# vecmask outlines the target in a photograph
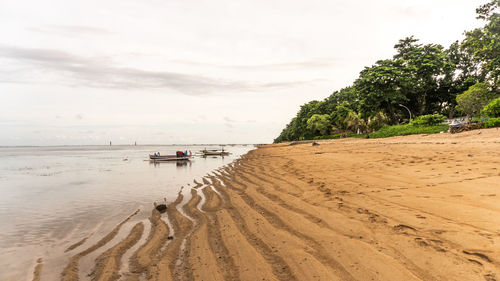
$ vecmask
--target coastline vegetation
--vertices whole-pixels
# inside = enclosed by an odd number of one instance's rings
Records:
[[[377,61],[374,65],[365,67],[352,85],[334,92],[322,101],[311,101],[301,106],[299,112],[286,126],[274,142],[310,139],[338,138],[346,135],[350,136],[370,133],[369,137],[382,137],[387,136],[438,132],[447,130],[447,125],[440,125],[447,117],[466,116],[469,120],[474,117],[484,119],[484,127],[499,126],[498,120],[500,89],[500,0],[493,0],[476,9],[477,17],[485,22],[484,26],[465,32],[463,41],[456,41],[447,48],[437,44],[422,44],[413,36],[402,39],[394,46],[396,53],[392,58]],[[432,124],[422,121],[422,116],[434,116],[425,118],[438,118],[441,122]]]
[[[415,134],[432,134],[442,132],[448,130],[448,125],[442,125],[444,124],[436,125],[431,125],[421,126],[409,124],[399,125],[387,126],[377,131],[370,134],[370,138],[380,138],[396,136],[401,136]]]

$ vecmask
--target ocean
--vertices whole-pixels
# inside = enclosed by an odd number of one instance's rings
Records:
[[[68,258],[64,253],[64,249],[81,239],[90,235],[97,237],[106,233],[137,209],[141,210],[136,219],[146,219],[153,207],[153,202],[174,202],[182,186],[186,191],[194,184],[194,179],[201,183],[203,177],[215,170],[232,162],[250,150],[255,149],[253,145],[224,146],[224,149],[232,153],[227,157],[196,157],[190,162],[166,162],[156,163],[148,160],[148,155],[157,152],[163,154],[174,154],[178,150],[189,150],[193,153],[203,149],[220,149],[220,146],[210,146],[72,146],[50,147],[0,147],[0,280],[31,280],[36,260],[41,257],[45,258],[44,274],[47,280],[59,277],[61,266]]]

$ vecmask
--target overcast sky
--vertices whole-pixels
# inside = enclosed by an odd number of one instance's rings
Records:
[[[153,144],[208,143],[270,143],[296,113],[300,105],[315,99],[323,99],[336,90],[350,85],[364,67],[394,54],[393,46],[400,39],[414,34],[423,43],[437,43],[447,46],[454,41],[463,38],[463,31],[482,25],[475,17],[475,8],[488,1],[480,0],[246,0],[99,0],[76,1],[72,0],[0,0],[0,145],[106,144],[112,141],[116,144]]]

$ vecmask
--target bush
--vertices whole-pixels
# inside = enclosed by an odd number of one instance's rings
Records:
[[[500,127],[500,117],[496,118],[491,118],[484,123],[484,127],[487,128]]]
[[[495,98],[495,93],[490,91],[489,86],[485,83],[478,83],[468,88],[469,89],[462,94],[456,96],[457,105],[456,108],[461,111],[465,113],[470,117],[477,116],[483,107],[488,104],[491,100]]]
[[[500,97],[495,99],[485,106],[483,108],[481,111],[481,114],[490,117],[500,117]]]
[[[408,124],[403,125],[387,126],[380,129],[380,130],[370,134],[370,138],[379,138],[397,136],[409,135],[414,134],[429,134],[438,133],[442,131],[448,131],[448,125],[442,125],[424,126]]]
[[[442,115],[438,114],[431,114],[427,115],[419,116],[409,123],[414,126],[431,126],[440,124],[446,120],[446,117]]]

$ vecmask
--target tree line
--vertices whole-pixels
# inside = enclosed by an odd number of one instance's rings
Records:
[[[445,115],[449,118],[456,116],[478,116],[484,106],[500,95],[499,85],[500,65],[500,0],[494,0],[476,9],[477,18],[484,21],[484,26],[465,32],[463,41],[456,41],[446,48],[438,44],[422,44],[413,36],[402,39],[394,46],[396,53],[392,58],[377,61],[374,65],[364,68],[352,85],[334,92],[322,101],[311,101],[301,106],[297,114],[274,141],[279,142],[313,138],[319,135],[326,135],[330,133],[347,131],[362,132],[378,129],[386,124],[393,125],[407,122],[411,117],[433,114]]]

